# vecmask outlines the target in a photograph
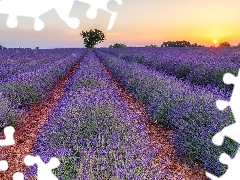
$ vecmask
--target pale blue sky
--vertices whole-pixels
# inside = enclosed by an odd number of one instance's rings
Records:
[[[112,0],[108,5],[109,9],[119,13],[112,30],[107,31],[107,27],[110,19],[110,14],[99,9],[97,18],[93,20],[87,18],[85,14],[87,10],[90,6],[76,1],[73,6],[69,16],[79,18],[81,22],[80,26],[75,30],[68,27],[65,22],[61,20],[54,9],[39,17],[45,22],[45,28],[40,32],[34,31],[33,18],[19,17],[19,24],[17,28],[11,29],[6,26],[6,22],[8,15],[4,14],[0,14],[0,45],[7,47],[29,47],[33,48],[37,46],[41,48],[62,47],[84,47],[80,32],[83,30],[95,29],[96,28],[102,30],[107,35],[107,40],[97,46],[108,46],[115,43],[124,43],[130,46],[143,46],[153,44],[160,46],[163,41],[173,40],[186,40],[194,43],[203,44],[209,46],[213,44],[213,40],[223,41],[227,41],[232,45],[240,44],[240,0],[123,0],[123,4],[119,5]]]

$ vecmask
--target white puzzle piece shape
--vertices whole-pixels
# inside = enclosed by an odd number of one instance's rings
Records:
[[[240,97],[240,70],[237,77],[229,73],[226,73],[223,78],[225,84],[232,84],[235,86],[234,87],[230,101],[228,102],[220,100],[217,101],[216,104],[219,110],[223,110],[228,106],[230,106],[233,113],[235,119],[235,123],[223,128],[222,131],[221,131],[214,136],[213,137],[212,142],[213,140],[213,143],[220,146],[223,142],[224,140],[224,136],[227,136],[239,143],[240,143],[240,137],[239,133],[240,129],[240,113],[239,109]]]
[[[8,162],[4,160],[1,160],[0,163],[0,171],[6,171],[8,168]]]
[[[29,155],[24,158],[24,162],[27,166],[31,166],[35,164],[36,163],[38,167],[37,174],[38,180],[58,180],[58,178],[52,173],[52,169],[53,169],[57,168],[60,164],[60,161],[56,158],[55,157],[51,158],[49,162],[46,164],[43,162],[39,156],[34,157]]]
[[[235,119],[235,123],[223,128],[220,132],[213,136],[212,142],[216,145],[221,146],[224,140],[225,135],[226,136],[234,140],[239,143],[240,143],[240,137],[239,133],[240,129],[240,113],[239,109],[240,97],[240,69],[236,78],[233,74],[227,73],[224,75],[223,80],[225,84],[233,84],[234,86],[231,98],[229,102],[221,100],[218,100],[216,103],[217,107],[219,110],[223,110],[229,106],[230,106],[233,113],[233,115]],[[224,174],[219,178],[207,172],[206,173],[207,177],[211,178],[213,180],[220,180],[218,179],[225,180],[239,180],[240,178],[239,168],[240,166],[240,147],[237,152],[234,159],[231,159],[227,154],[223,153],[221,154],[219,159],[222,164],[227,164],[228,168],[225,174]]]
[[[112,28],[113,26],[118,14],[117,12],[113,12],[108,9],[107,6],[110,0],[77,0],[77,1],[85,3],[90,5],[92,7],[87,11],[86,16],[91,19],[92,19],[96,18],[98,9],[101,9],[111,14],[111,18],[109,23],[108,26],[107,30],[113,29]],[[123,3],[122,0],[113,0],[115,1],[120,5],[124,4]]]
[[[223,153],[221,154],[219,159],[222,164],[226,164],[228,165],[228,169],[225,174],[220,177],[220,178],[213,175],[207,172],[206,171],[206,176],[212,179],[213,180],[240,180],[240,175],[239,171],[240,163],[240,149],[239,147],[237,154],[236,154],[234,159],[231,159],[227,154]]]
[[[17,173],[14,173],[13,178],[13,180],[24,180],[24,177],[23,173],[19,172],[15,172]]]
[[[37,32],[44,28],[44,22],[38,17],[51,10],[55,9],[61,19],[66,22],[66,23],[70,28],[74,29],[78,28],[80,23],[79,19],[75,18],[70,18],[69,15],[75,0],[19,0],[0,0],[0,14],[8,14],[9,16],[6,23],[9,28],[16,28],[18,24],[17,16],[21,16],[34,18],[34,28]],[[111,14],[111,18],[107,30],[109,30],[112,28],[117,16],[117,12],[113,12],[108,9],[107,5],[110,0],[78,0],[78,1],[89,4],[91,7],[86,14],[88,18],[95,18],[97,15],[97,10],[100,9],[107,11]],[[120,5],[122,4],[122,0],[114,0]]]
[[[44,24],[39,18],[39,16],[54,8],[54,1],[56,0],[48,0],[50,1],[44,0],[18,0],[3,0],[1,1],[0,2],[0,13],[7,14],[9,14],[9,16],[7,20],[7,25],[9,28],[13,28],[17,27],[18,24],[17,17],[18,16],[30,17],[35,19],[34,23],[34,27],[36,31],[42,30],[44,28]]]
[[[15,143],[14,136],[13,138],[15,130],[12,126],[8,126],[4,128],[4,134],[6,138],[5,139],[1,139],[0,142],[0,146],[7,146],[14,145]]]

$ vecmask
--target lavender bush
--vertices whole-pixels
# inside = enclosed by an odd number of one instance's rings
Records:
[[[3,128],[7,126],[8,125],[16,125],[16,118],[19,116],[17,115],[21,115],[22,111],[13,105],[7,98],[3,96],[1,92],[0,93],[0,127]]]
[[[230,72],[236,75],[238,71],[240,64],[240,60],[239,47],[233,48],[222,48],[224,49],[217,48],[215,49],[202,47],[198,48],[141,48],[123,48],[119,49],[109,48],[101,48],[100,50],[111,54],[121,58],[128,61],[134,61],[153,68],[158,71],[167,73],[168,75],[175,76],[179,79],[186,80],[192,84],[204,86],[214,86],[222,89],[228,91],[232,90],[233,86],[224,84],[222,80],[223,76],[226,72]]]
[[[45,97],[46,93],[58,79],[66,75],[70,69],[83,55],[86,50],[81,50],[75,50],[76,53],[73,55],[66,55],[61,58],[50,63],[43,64],[41,63],[33,68],[25,71],[19,74],[9,75],[0,81],[0,91],[5,100],[3,101],[9,105],[5,107],[7,108],[9,106],[11,114],[6,114],[6,110],[4,107],[0,108],[0,114],[2,115],[0,123],[0,129],[2,129],[8,125],[15,125],[16,123],[17,116],[20,115],[19,112],[39,101],[44,97]],[[45,53],[48,52],[51,58],[51,50],[45,50]],[[64,53],[67,54],[67,51]]]
[[[146,138],[146,132],[143,124],[136,122],[141,119],[135,113],[131,112],[126,103],[120,98],[109,77],[92,51],[89,51],[67,86],[66,91],[59,104],[52,110],[49,122],[42,127],[38,136],[36,145],[34,149],[34,155],[39,155],[45,162],[49,161],[51,157],[55,157],[59,158],[61,163],[60,167],[54,170],[54,172],[60,180],[75,179],[146,179],[160,179],[164,174],[159,174],[159,178],[154,174],[159,169],[150,169],[151,162],[156,152],[148,148],[149,142],[144,141]],[[28,170],[28,174],[32,175],[36,174],[36,166]]]
[[[148,108],[149,116],[155,121],[175,131],[174,144],[178,153],[184,155],[185,159],[190,160],[194,163],[201,163],[208,171],[218,175],[223,174],[226,170],[226,166],[221,164],[218,159],[220,154],[224,151],[228,153],[233,157],[237,150],[238,145],[232,139],[225,139],[225,144],[221,147],[215,146],[212,142],[213,135],[218,132],[224,127],[233,123],[234,123],[234,118],[229,108],[220,112],[215,105],[217,99],[229,100],[230,95],[213,87],[204,88],[192,85],[187,82],[180,81],[175,77],[150,69],[136,62],[125,62],[124,60],[98,50],[95,50],[102,61],[111,71],[114,77],[129,91],[133,93],[135,97],[145,103]]]

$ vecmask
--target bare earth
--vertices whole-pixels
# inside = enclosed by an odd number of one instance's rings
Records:
[[[27,111],[23,114],[23,118],[25,118],[25,122],[15,128],[15,132],[14,137],[16,143],[15,145],[3,147],[0,151],[1,160],[7,160],[10,168],[6,171],[0,171],[0,179],[7,180],[12,179],[13,174],[17,172],[26,172],[26,167],[23,162],[24,156],[31,155],[33,151],[33,147],[36,142],[36,137],[40,129],[43,124],[47,123],[50,112],[53,107],[56,106],[59,101],[65,90],[66,85],[80,63],[81,61],[71,69],[67,76],[59,80],[49,92],[48,97],[40,103],[33,106]],[[135,100],[132,94],[128,93],[117,81],[112,75],[108,69],[103,65],[106,71],[107,71],[113,82],[114,86],[119,93],[119,94],[127,103],[131,110],[135,112],[140,116],[141,116],[147,128],[149,140],[154,139],[152,146],[155,147],[160,144],[160,149],[157,154],[152,163],[153,167],[161,165],[162,160],[167,161],[166,166],[161,169],[161,172],[167,169],[174,175],[174,179],[191,180],[206,180],[207,178],[203,169],[199,169],[194,167],[188,167],[177,159],[176,151],[171,144],[172,140],[172,132],[167,130],[163,127],[150,121],[147,116],[146,109],[143,104]],[[0,134],[0,139],[5,139],[3,133]],[[165,176],[163,179],[167,179]]]
[[[25,172],[26,166],[23,161],[26,155],[32,155],[34,145],[36,142],[36,137],[40,129],[43,124],[47,123],[50,112],[53,107],[56,106],[61,97],[65,91],[65,87],[71,77],[79,65],[80,65],[81,61],[80,61],[75,65],[73,66],[67,76],[59,80],[53,87],[49,92],[47,97],[41,102],[33,106],[23,114],[23,118],[25,119],[24,123],[23,123],[15,128],[15,132],[14,137],[15,141],[15,145],[9,146],[4,146],[0,150],[0,156],[2,157],[0,160],[7,160],[9,167],[7,171],[0,171],[0,180],[11,180],[14,173],[19,172]],[[5,139],[3,132],[0,135],[0,139]]]
[[[176,151],[171,144],[173,131],[169,131],[161,125],[155,123],[150,121],[150,120],[147,116],[147,111],[143,104],[135,99],[132,94],[126,91],[118,82],[113,76],[108,68],[102,64],[104,68],[111,78],[113,82],[114,86],[118,92],[120,97],[127,102],[129,108],[137,113],[142,119],[146,125],[148,133],[149,140],[155,139],[154,140],[151,147],[156,147],[159,145],[161,145],[159,150],[157,154],[152,163],[152,167],[161,166],[162,160],[167,161],[165,168],[164,166],[159,173],[164,171],[166,169],[172,173],[174,180],[182,179],[183,180],[206,180],[207,178],[205,174],[205,170],[203,168],[195,167],[189,167],[178,160]],[[169,179],[166,177],[162,177],[162,179]]]

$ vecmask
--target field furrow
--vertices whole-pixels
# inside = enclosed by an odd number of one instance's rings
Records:
[[[56,108],[52,112],[48,123],[41,128],[33,154],[38,155],[46,162],[52,157],[56,157],[60,159],[61,165],[54,172],[59,179],[148,179],[153,179],[157,177],[155,172],[160,172],[155,168],[149,168],[152,162],[152,158],[156,155],[158,149],[148,148],[151,142],[147,141],[147,133],[144,129],[144,124],[139,120],[142,118],[129,108],[127,103],[121,98],[114,87],[110,77],[96,56],[93,51],[89,51],[67,86],[66,92]],[[164,171],[157,176],[173,176],[170,171]],[[28,171],[28,175],[33,175],[36,169],[36,166]]]
[[[234,157],[235,154],[239,145],[234,141],[228,138],[226,138],[222,146],[215,146],[212,142],[213,135],[218,132],[224,127],[233,123],[234,123],[234,118],[229,108],[221,112],[216,107],[215,103],[217,99],[229,99],[224,93],[216,91],[214,94],[206,88],[200,88],[197,86],[193,86],[186,82],[179,81],[178,79],[148,68],[135,62],[127,62],[121,59],[106,53],[96,50],[95,50],[102,61],[111,71],[113,75],[125,89],[132,93],[138,99],[147,106],[149,118],[169,129],[174,131],[173,144],[177,151],[182,160],[194,165],[195,164],[201,165],[208,171],[218,175],[223,174],[227,169],[226,165],[222,165],[218,160],[220,154],[225,152]]]
[[[168,171],[173,176],[169,177],[165,176],[161,176],[161,178],[178,179],[192,180],[193,179],[204,180],[207,178],[205,172],[203,168],[199,166],[193,166],[189,167],[188,165],[183,163],[180,161],[176,151],[172,144],[174,131],[167,130],[166,128],[158,124],[151,121],[147,114],[147,109],[143,103],[139,101],[129,92],[124,89],[124,87],[119,84],[117,79],[113,77],[111,71],[103,64],[105,71],[107,71],[112,81],[115,88],[118,92],[119,96],[126,102],[131,110],[141,117],[140,121],[143,122],[148,133],[147,140],[151,143],[148,149],[153,148],[157,149],[160,144],[160,148],[156,155],[152,160],[151,168],[161,167],[158,173],[160,174],[165,171]]]
[[[198,85],[206,87],[211,91],[220,91],[222,90],[228,92],[232,90],[233,86],[224,84],[222,81],[223,73],[230,72],[236,75],[238,71],[238,66],[240,63],[238,55],[236,55],[238,48],[225,49],[221,49],[217,50],[208,48],[174,48],[174,52],[171,48],[104,48],[100,48],[101,51],[109,53],[125,60],[129,62],[136,62],[152,68],[158,71],[163,72],[171,76],[174,76],[179,79],[187,81],[193,85]]]
[[[24,157],[31,154],[33,152],[33,148],[36,142],[36,137],[38,133],[40,128],[48,121],[48,118],[53,107],[57,105],[65,90],[66,85],[76,69],[80,64],[79,60],[74,66],[72,66],[70,70],[65,77],[60,78],[54,85],[47,93],[46,97],[40,102],[31,106],[21,115],[21,119],[25,119],[23,123],[16,126],[15,131],[14,138],[16,143],[12,146],[6,146],[2,147],[0,151],[1,159],[8,160],[9,167],[7,171],[0,172],[0,179],[7,180],[12,179],[13,174],[16,172],[24,172],[26,167],[23,161]],[[3,133],[1,133],[1,139],[5,138],[4,137]]]
[[[176,49],[172,55],[170,50],[145,48],[140,54],[135,48],[117,50],[103,48],[101,49],[72,49],[25,51],[19,50],[3,51],[0,57],[0,129],[10,125],[14,126],[16,131],[14,137],[16,144],[12,146],[5,146],[0,149],[1,160],[7,160],[9,164],[9,170],[0,172],[0,179],[12,179],[14,172],[24,172],[25,179],[36,180],[37,165],[29,166],[24,165],[23,159],[28,155],[39,155],[46,164],[53,157],[60,159],[60,166],[52,171],[59,180],[111,179],[112,180],[145,179],[206,180],[205,170],[219,177],[226,172],[227,166],[218,161],[220,154],[225,152],[233,158],[240,145],[226,136],[221,146],[217,146],[212,143],[212,137],[223,128],[235,122],[233,115],[230,108],[220,111],[216,108],[216,100],[220,99],[229,101],[230,91],[219,83],[220,77],[225,70],[234,70],[235,61],[226,66],[226,62],[221,62],[213,69],[214,62],[207,64],[191,61],[192,57],[216,58],[215,53],[205,54],[199,49],[194,53],[187,49]],[[199,66],[203,66],[196,82],[187,77],[198,74]],[[220,59],[230,56],[223,53]],[[4,139],[3,131],[0,132],[0,138]],[[225,66],[230,69],[221,70]],[[216,76],[215,72],[222,72]],[[203,80],[208,75],[207,81]],[[212,77],[206,73],[212,73]]]
[[[31,63],[20,63],[24,70],[16,73],[11,72],[7,73],[7,76],[3,78],[0,82],[0,127],[1,131],[5,126],[13,125],[14,126],[20,123],[22,123],[23,119],[18,118],[26,109],[32,105],[41,101],[45,96],[47,91],[61,78],[66,75],[72,66],[80,60],[86,50],[75,51],[74,55],[70,50],[66,50],[63,55],[59,54],[55,54],[55,52],[51,50],[48,50],[43,53],[46,58],[50,59],[48,63],[39,61],[32,63],[36,64],[35,68],[31,69],[30,65]],[[16,65],[9,65],[14,69],[21,69],[17,62]],[[6,72],[7,71],[12,68],[6,68]],[[31,55],[28,56],[32,57]]]

